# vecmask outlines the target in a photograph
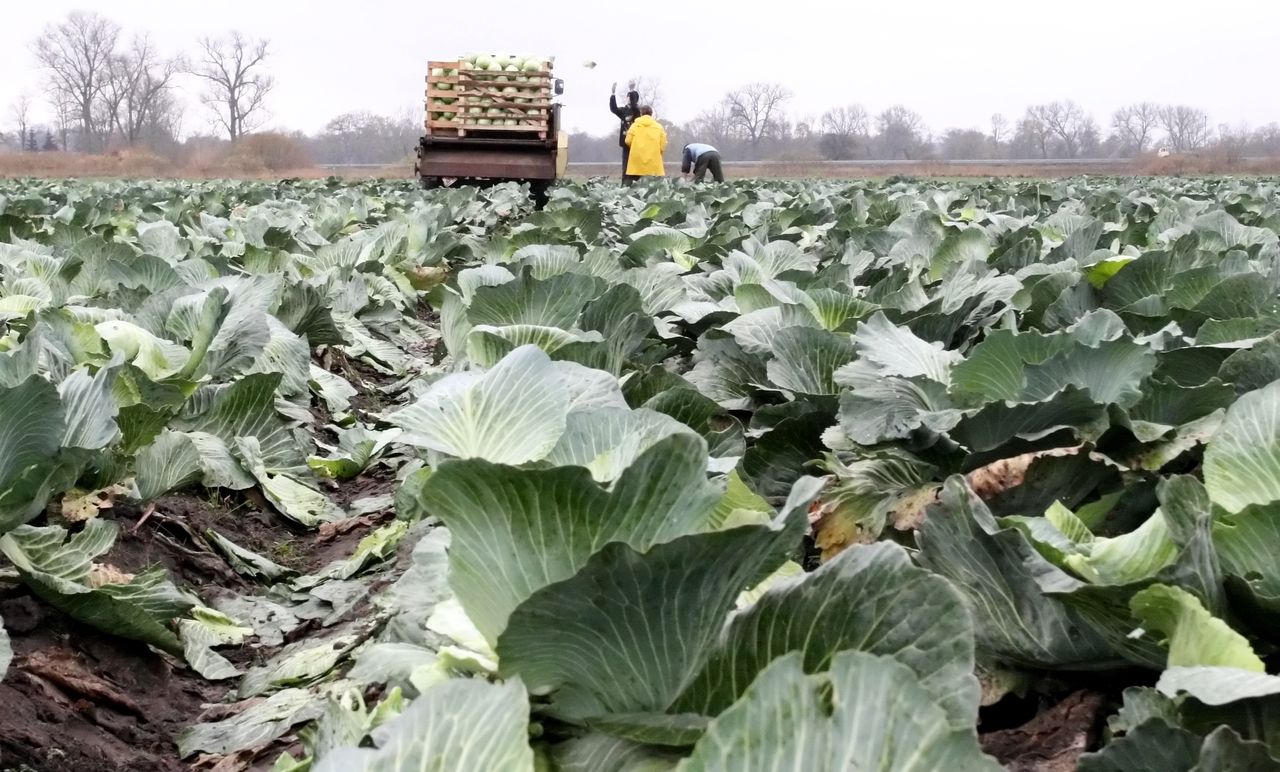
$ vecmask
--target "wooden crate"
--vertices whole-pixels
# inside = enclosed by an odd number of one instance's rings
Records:
[[[513,72],[464,69],[459,61],[431,61],[428,73],[434,70],[457,71],[455,75],[428,75],[426,79],[425,106],[425,129],[430,134],[464,137],[469,134],[488,135],[507,133],[523,136],[534,134],[545,140],[550,132],[550,115],[553,104],[552,77],[549,69],[533,72]],[[477,124],[464,115],[445,119],[434,117],[442,113],[464,113],[472,109],[483,109],[485,114],[475,114],[475,120],[518,120],[517,124]],[[504,93],[503,88],[518,87],[523,93]]]

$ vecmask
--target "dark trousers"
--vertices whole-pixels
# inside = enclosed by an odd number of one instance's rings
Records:
[[[717,182],[723,182],[724,178],[722,170],[720,154],[716,151],[707,151],[699,156],[696,161],[694,167],[694,182],[702,182],[708,170],[711,172],[713,179]]]
[[[630,147],[624,145],[622,148],[622,168],[624,176],[625,176],[630,154]]]

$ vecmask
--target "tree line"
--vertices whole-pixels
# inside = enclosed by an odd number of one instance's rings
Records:
[[[8,108],[7,123],[0,118],[0,148],[15,152],[66,151],[95,153],[135,148],[175,158],[221,144],[229,147],[264,126],[270,117],[269,98],[276,83],[269,71],[271,44],[267,39],[253,39],[237,31],[196,39],[190,55],[165,56],[145,31],[130,35],[116,22],[95,12],[75,11],[59,23],[48,26],[32,43],[32,55],[43,80],[36,89],[23,93]],[[409,111],[390,117],[357,110],[336,117],[314,136],[292,131],[277,136],[314,163],[396,163],[410,154],[421,132],[421,116]],[[207,131],[184,132],[188,93],[195,93]],[[35,117],[40,111],[51,118],[42,122]]]
[[[32,52],[43,78],[42,95],[52,119],[42,128],[47,137],[56,136],[58,149],[94,152],[130,147],[161,149],[179,143],[185,106],[178,92],[181,79],[198,84],[200,100],[210,119],[233,141],[257,126],[266,115],[265,100],[274,85],[264,66],[270,48],[266,40],[251,40],[237,32],[198,39],[193,57],[164,55],[145,31],[127,36],[119,24],[97,13],[75,11],[59,24],[50,25],[33,41]],[[9,142],[29,151],[36,101],[29,93],[20,96],[9,109],[13,130]]]
[[[270,72],[271,43],[232,31],[195,40],[191,55],[165,55],[145,31],[129,34],[117,23],[97,13],[76,11],[47,28],[32,42],[32,54],[43,79],[36,97],[29,90],[8,107],[8,127],[0,118],[0,149],[28,152],[63,150],[94,153],[135,147],[174,158],[212,144],[234,145],[266,124],[275,81]],[[793,92],[781,83],[754,82],[733,90],[689,121],[668,125],[673,146],[696,140],[714,144],[729,158],[739,160],[928,160],[1131,158],[1162,149],[1172,153],[1219,152],[1237,156],[1280,156],[1280,125],[1274,123],[1255,129],[1214,125],[1206,111],[1190,106],[1139,102],[1118,109],[1102,123],[1071,99],[1028,106],[1020,117],[992,116],[987,126],[932,130],[920,114],[901,104],[874,113],[857,103],[835,106],[816,116],[791,112]],[[409,157],[421,132],[421,110],[414,108],[389,116],[360,111],[338,115],[316,134],[275,133],[312,162],[324,164],[392,164]],[[613,161],[619,157],[615,132],[597,136],[576,133],[571,140],[571,158],[580,161]],[[664,102],[661,83],[653,78],[635,79],[643,102],[653,105],[661,119]],[[183,131],[189,94],[194,94],[210,133]],[[38,111],[52,118],[43,122],[34,119]]]
[[[719,148],[727,157],[742,160],[889,160],[1100,159],[1131,158],[1154,152],[1178,153],[1217,152],[1242,156],[1280,156],[1280,124],[1271,123],[1259,128],[1214,126],[1207,112],[1191,106],[1138,102],[1115,110],[1105,125],[1073,100],[1063,100],[1029,106],[1015,121],[996,113],[985,127],[949,128],[934,133],[920,114],[901,104],[873,113],[856,103],[832,107],[819,115],[798,115],[787,112],[793,93],[781,83],[756,82],[728,92],[722,99],[687,122],[668,124],[672,145],[678,147],[689,141],[707,142]],[[616,132],[604,135],[575,134],[570,141],[573,160],[604,163],[618,158]],[[641,100],[661,105],[660,88],[654,81],[643,81]]]

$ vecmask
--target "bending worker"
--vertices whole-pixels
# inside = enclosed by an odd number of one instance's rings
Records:
[[[635,82],[628,83],[627,102],[625,106],[618,106],[616,94],[617,84],[613,83],[609,102],[610,110],[620,121],[618,140],[622,153],[622,167],[624,176],[626,175],[629,153],[629,148],[626,142],[626,135],[632,124],[640,115],[639,95],[635,87]]]
[[[653,118],[653,109],[646,105],[640,108],[641,115],[632,124],[625,137],[625,144],[630,150],[626,172],[623,177],[624,185],[632,185],[640,176],[664,176],[663,154],[666,148],[668,139],[666,132],[662,125]]]
[[[685,146],[683,150],[681,173],[687,175],[692,168],[695,182],[702,182],[708,169],[716,182],[723,182],[724,178],[722,170],[720,154],[713,146],[701,143],[692,143]]]

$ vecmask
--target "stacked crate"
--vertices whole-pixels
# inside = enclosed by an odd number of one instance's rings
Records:
[[[430,61],[426,85],[426,131],[429,135],[465,137],[471,134],[508,133],[534,136],[544,140],[548,137],[553,94],[550,62],[544,62],[539,70],[482,69],[471,66],[466,60]]]

